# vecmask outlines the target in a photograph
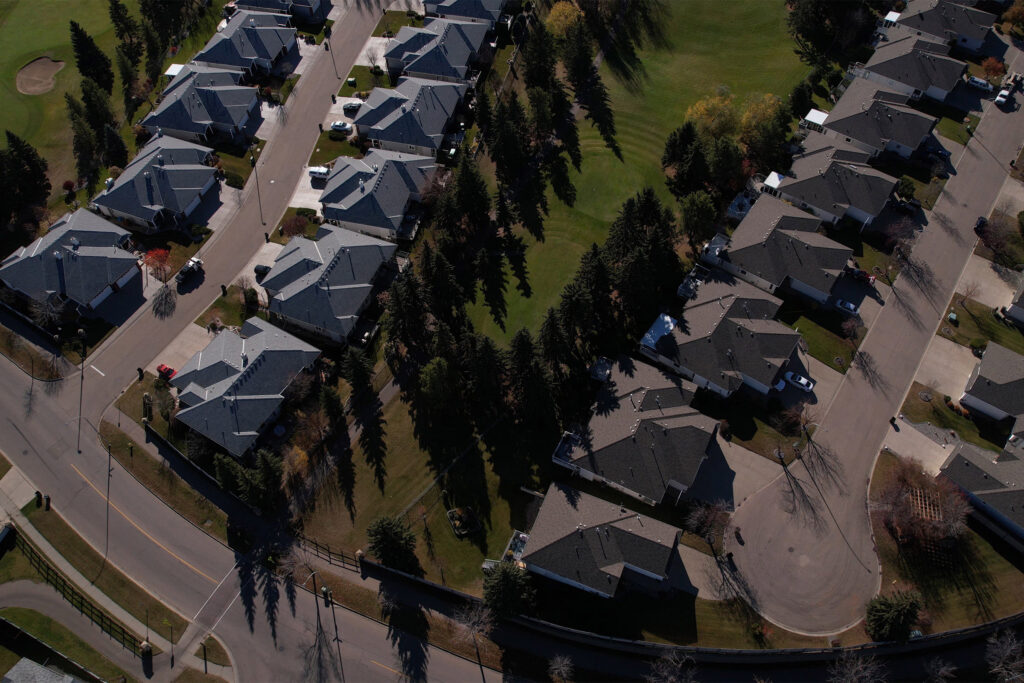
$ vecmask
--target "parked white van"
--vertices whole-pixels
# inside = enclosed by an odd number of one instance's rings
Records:
[[[316,178],[325,178],[329,177],[331,171],[329,167],[323,166],[312,166],[314,167],[309,167],[308,172],[311,177]]]

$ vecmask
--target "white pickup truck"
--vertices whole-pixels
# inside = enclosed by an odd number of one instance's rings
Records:
[[[182,283],[192,274],[201,271],[203,267],[203,261],[197,257],[193,256],[188,261],[180,270],[175,277],[176,282]]]

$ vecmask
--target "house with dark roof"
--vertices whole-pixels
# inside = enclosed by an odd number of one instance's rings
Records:
[[[347,229],[392,240],[410,235],[414,226],[406,225],[406,216],[412,204],[420,200],[423,192],[429,187],[437,168],[433,157],[419,156],[372,148],[362,160],[344,156],[336,159],[320,198],[324,220]]]
[[[1012,302],[1005,310],[1005,315],[1013,320],[1019,325],[1024,326],[1024,282],[1023,280],[1017,289]]]
[[[975,8],[972,0],[957,2],[949,0],[908,0],[905,7],[894,20],[897,25],[921,35],[930,37],[937,41],[955,45],[963,49],[976,52],[981,49],[996,19],[995,15]]]
[[[221,140],[232,143],[250,139],[258,122],[260,105],[257,88],[240,85],[244,74],[240,70],[206,66],[199,64],[186,64],[163,91],[162,99],[156,109],[146,116],[141,123],[152,135],[159,132],[191,142],[207,142]]]
[[[217,334],[204,349],[195,354],[172,379],[171,384],[178,389],[180,409],[176,419],[222,448],[234,457],[241,458],[252,448],[266,425],[278,415],[285,391],[295,377],[313,363],[320,355],[320,351],[256,316],[245,321],[239,333],[226,329]]]
[[[888,89],[905,95],[916,100],[924,95],[942,102],[962,79],[967,69],[966,63],[948,56],[949,46],[930,38],[909,34],[906,30],[897,26],[889,29],[868,62],[852,66],[849,74],[873,81]]]
[[[977,514],[971,517],[990,529],[1019,552],[1024,552],[1024,453],[1020,452],[1022,439],[1017,438],[1000,455],[966,442],[958,443],[940,469],[940,476],[954,483],[967,497]]]
[[[52,225],[46,234],[11,254],[0,263],[0,280],[6,288],[18,294],[26,301],[44,302],[54,300],[72,307],[80,314],[88,313],[129,284],[140,272],[138,257],[129,250],[130,234],[86,209],[79,209],[73,213],[66,214]]]
[[[855,78],[821,124],[821,130],[826,136],[841,140],[874,156],[884,151],[891,152],[908,159],[931,135],[938,120],[907,105],[907,96],[883,89],[877,82],[862,78]]]
[[[714,444],[718,422],[689,407],[697,386],[645,363],[617,363],[600,390],[587,427],[579,433],[565,432],[553,455],[553,462],[586,480],[599,482],[649,505],[678,502],[693,483],[710,447]]]
[[[396,245],[365,235],[326,225],[321,227],[314,241],[301,236],[293,237],[279,254],[261,284],[267,292],[269,313],[272,321],[295,326],[307,332],[340,344],[346,344],[361,315],[373,299],[381,273],[393,261]]]
[[[970,377],[960,401],[962,405],[996,420],[1003,420],[1024,415],[1024,356],[991,341],[987,346],[982,358],[977,364]]]
[[[400,79],[395,89],[375,88],[361,105],[353,120],[357,133],[370,141],[373,147],[391,151],[434,157],[443,146],[448,135],[450,126],[467,88],[465,84],[444,82],[405,77]]]
[[[852,256],[852,250],[818,232],[821,220],[768,194],[762,194],[731,235],[720,234],[702,248],[700,258],[704,262],[718,267],[770,293],[775,293],[780,289],[793,291],[820,303],[826,302]]]
[[[290,26],[290,16],[277,13],[239,10],[227,21],[227,25],[215,34],[194,57],[192,61],[212,66],[227,67],[242,70],[249,79],[270,73],[282,58],[297,48],[296,30]]]
[[[392,77],[404,76],[468,84],[472,72],[478,69],[481,64],[490,60],[490,49],[485,40],[489,29],[483,24],[443,19],[426,20],[422,28],[403,26],[389,43],[385,55],[388,70]]]
[[[127,221],[143,232],[149,233],[186,227],[189,217],[216,184],[216,170],[208,165],[213,149],[159,134],[148,142],[125,168],[118,178],[107,181],[106,189],[92,200],[92,206],[104,216]]]
[[[713,277],[697,286],[693,297],[687,300],[679,320],[666,314],[660,314],[641,340],[640,351],[647,358],[703,388],[726,398],[744,385],[762,395],[768,394],[779,382],[797,348],[801,335],[773,318],[783,302],[748,283],[731,278]]]
[[[559,483],[551,483],[524,546],[521,559],[527,571],[602,597],[613,598],[619,593],[620,587],[631,586],[652,587],[657,593],[670,590],[668,579],[673,563],[680,562],[677,547],[681,529]]]
[[[794,157],[790,170],[784,174],[772,172],[765,181],[763,190],[784,199],[826,221],[834,223],[847,216],[866,226],[883,211],[898,183],[896,179],[867,164],[870,154],[845,142],[811,131],[803,143],[803,152]]]
[[[296,23],[315,24],[326,21],[333,4],[328,0],[235,0],[236,9],[244,10],[281,13],[291,15]]]
[[[424,0],[424,10],[427,15],[478,23],[483,23],[489,29],[493,29],[502,12],[507,0]]]

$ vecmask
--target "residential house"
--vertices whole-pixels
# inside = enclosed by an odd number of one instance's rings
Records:
[[[1014,321],[1019,325],[1024,326],[1024,280],[1018,287],[1011,305],[1005,309],[1005,315]]]
[[[395,89],[375,88],[363,103],[353,119],[358,134],[370,140],[373,147],[397,152],[435,157],[447,138],[448,128],[467,89],[467,85],[406,77],[400,79]]]
[[[966,63],[948,56],[948,46],[929,39],[910,34],[894,26],[887,33],[887,39],[879,43],[874,53],[866,63],[853,66],[849,74],[873,81],[888,89],[905,95],[915,100],[925,96],[942,102],[962,79],[967,69]]]
[[[161,131],[165,134],[192,142],[208,142],[219,140],[231,143],[248,140],[255,131],[250,129],[259,119],[260,102],[256,88],[240,85],[243,75],[242,71],[187,63],[163,91],[163,98],[155,110],[142,120],[142,125],[152,134]]]
[[[714,446],[718,422],[690,407],[697,386],[645,363],[635,363],[628,359],[613,366],[609,377],[600,390],[587,427],[579,433],[565,433],[553,454],[553,462],[587,480],[599,482],[649,505],[655,505],[662,502],[677,503],[693,483],[709,449]]]
[[[994,15],[974,7],[974,0],[966,0],[959,2],[948,0],[908,0],[905,9],[901,11],[895,21],[897,25],[944,43],[952,43],[961,48],[973,52],[980,51],[996,19]]]
[[[221,331],[183,366],[170,382],[178,389],[180,409],[175,418],[237,458],[244,456],[260,436],[264,427],[278,415],[285,391],[295,377],[313,363],[320,355],[320,351],[256,316],[244,322],[239,333],[229,330]]]
[[[488,30],[484,24],[442,19],[434,19],[426,22],[422,28],[403,26],[389,43],[385,56],[388,71],[394,76],[404,76],[450,82],[468,83],[471,72],[483,61],[489,61],[490,50],[485,41]],[[482,49],[486,49],[488,53],[486,59],[481,55]]]
[[[427,15],[478,23],[483,23],[489,29],[493,29],[502,12],[507,0],[425,0],[424,5],[424,10]]]
[[[937,122],[936,118],[925,114],[907,105],[907,96],[885,90],[875,81],[856,77],[821,124],[821,131],[828,137],[841,140],[874,156],[884,151],[908,158],[930,137]]]
[[[212,66],[227,67],[243,70],[248,80],[270,73],[282,58],[296,48],[296,30],[290,26],[290,16],[276,13],[239,10],[227,21],[227,25],[210,39],[201,51],[194,56],[192,61]]]
[[[983,414],[994,420],[1002,420],[1024,415],[1024,356],[991,341],[987,346],[982,358],[977,364],[969,379],[963,395],[960,399],[961,405]]]
[[[796,350],[800,335],[774,318],[782,301],[740,280],[713,277],[697,286],[694,297],[686,301],[679,321],[665,314],[659,315],[641,341],[640,352],[652,361],[721,396],[727,397],[744,385],[764,396],[777,385]]]
[[[552,483],[548,489],[526,542],[521,559],[527,571],[599,596],[613,598],[624,586],[650,588],[657,592],[668,591],[672,563],[681,562],[676,548],[682,530],[668,524],[558,483]]]
[[[296,23],[307,24],[316,24],[326,21],[332,6],[330,0],[235,0],[236,9],[265,12],[275,12],[291,15]]]
[[[79,209],[73,213],[66,214],[53,224],[46,234],[11,254],[0,263],[0,280],[6,288],[20,295],[24,301],[42,303],[53,300],[72,307],[80,314],[88,314],[140,275],[139,260],[129,249],[130,234],[86,209]]]
[[[896,179],[868,165],[869,154],[854,146],[816,132],[810,132],[803,144],[804,151],[793,158],[791,169],[784,175],[775,171],[765,180],[763,191],[780,197],[812,213],[824,221],[835,223],[847,215],[863,225],[868,225],[882,212],[898,183]]]
[[[149,233],[186,227],[188,218],[216,184],[216,170],[208,165],[212,149],[159,134],[146,143],[117,179],[108,180],[106,189],[93,199],[92,204],[102,215],[127,221],[143,232]]]
[[[320,199],[324,220],[347,229],[393,240],[409,236],[413,227],[406,224],[406,217],[411,205],[419,200],[431,182],[437,167],[433,158],[376,149],[371,149],[363,159],[339,157],[335,162]]]
[[[852,250],[818,232],[820,222],[817,218],[765,193],[757,200],[730,237],[720,234],[705,246],[701,254],[701,260],[724,270],[770,293],[782,289],[796,292],[819,303],[826,303],[852,255]]]
[[[967,497],[977,514],[973,518],[991,530],[1004,541],[1019,552],[1024,552],[1024,460],[1020,445],[1022,440],[1018,439],[999,455],[967,442],[958,443],[940,469],[940,475],[955,484]]]
[[[396,248],[394,244],[336,227],[321,226],[314,241],[301,236],[293,237],[276,258],[272,267],[261,283],[268,294],[270,320],[279,321],[340,344],[347,342],[361,315],[373,298],[380,274],[393,259]]]

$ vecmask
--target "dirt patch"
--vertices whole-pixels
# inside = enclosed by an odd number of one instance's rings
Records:
[[[20,93],[28,95],[39,95],[48,92],[55,87],[55,76],[66,64],[62,61],[57,61],[47,57],[40,57],[24,65],[18,72],[16,78],[16,87]]]

